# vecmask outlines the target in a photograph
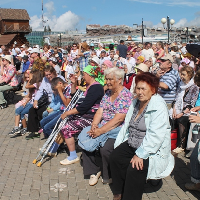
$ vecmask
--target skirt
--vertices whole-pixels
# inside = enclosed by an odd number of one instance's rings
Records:
[[[80,115],[76,115],[70,116],[67,122],[61,130],[61,132],[63,135],[65,139],[67,139],[73,137],[74,137],[75,134],[79,134],[82,130],[84,128],[91,125],[93,120],[94,115],[89,115],[85,114],[81,116]]]

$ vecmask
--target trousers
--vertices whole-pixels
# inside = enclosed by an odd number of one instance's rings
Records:
[[[4,97],[3,93],[4,91],[12,89],[13,87],[9,85],[3,85],[5,86],[0,86],[0,104],[2,104],[7,103],[7,102]]]
[[[143,170],[137,170],[136,166],[135,168],[132,167],[132,163],[130,163],[131,160],[135,154],[136,149],[135,149],[128,145],[127,141],[120,145],[111,153],[110,158],[110,164],[112,180],[111,189],[114,195],[118,194],[122,194],[122,199],[125,200],[141,200],[148,171],[149,161],[149,159],[143,160]]]
[[[100,152],[102,159],[102,176],[104,180],[109,180],[110,177],[109,160],[110,155],[114,148],[114,145],[115,139],[108,139],[103,147],[100,147]],[[96,151],[92,152],[87,151],[83,150],[82,149],[83,165],[83,171],[85,176],[95,174],[99,172],[100,170],[100,166],[97,164],[95,155]]]

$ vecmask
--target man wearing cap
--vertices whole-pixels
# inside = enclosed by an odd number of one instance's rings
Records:
[[[101,51],[103,50],[103,44],[101,43],[98,44],[99,49],[96,50],[97,56],[98,57],[100,58]]]
[[[90,55],[93,50],[94,52],[94,43],[91,43],[90,46]]]
[[[143,51],[142,49],[142,54],[141,54],[145,59],[146,60],[150,60],[148,59],[154,57],[154,52],[152,48],[151,47],[151,43],[150,42],[146,42]]]
[[[2,58],[2,63],[0,75],[1,75],[0,82],[0,105],[1,109],[3,109],[7,107],[7,102],[4,97],[3,92],[8,90],[13,89],[13,87],[18,85],[18,81],[16,75],[16,68],[12,65],[11,64],[12,60],[12,56],[11,55],[7,55]]]
[[[120,40],[120,43],[117,47],[116,55],[117,53],[119,56],[120,57],[126,58],[128,48],[125,44],[124,46],[124,40]]]
[[[180,82],[179,72],[172,68],[173,58],[170,54],[166,54],[165,56],[160,59],[160,68],[157,72],[156,76],[160,78],[159,89],[159,94],[163,97],[167,104],[169,110],[170,108],[171,110],[172,104],[173,100],[174,101],[176,94],[179,82]]]
[[[24,55],[23,59],[22,57],[23,61],[23,65],[22,74],[27,70],[28,70],[30,65],[30,61],[28,60],[28,56],[26,55]]]
[[[57,75],[61,75],[61,70],[59,66],[57,64],[57,59],[55,57],[51,57],[49,60],[49,64],[54,67],[54,68],[56,71]]]

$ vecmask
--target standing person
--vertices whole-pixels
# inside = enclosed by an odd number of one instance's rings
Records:
[[[96,50],[97,56],[98,57],[100,58],[101,51],[105,49],[103,49],[103,44],[102,43],[98,43],[98,45],[99,49]]]
[[[57,75],[61,75],[61,70],[58,64],[57,63],[57,59],[55,57],[51,57],[49,60],[49,62],[50,66],[54,67],[54,68],[56,71]]]
[[[141,200],[145,184],[147,179],[160,179],[169,176],[174,167],[174,158],[171,154],[171,128],[169,123],[168,110],[165,101],[158,94],[159,79],[154,75],[148,72],[136,76],[136,90],[137,98],[132,103],[125,118],[125,122],[120,131],[117,137],[114,145],[115,149],[110,156],[110,165],[112,181],[111,189],[114,196],[113,200]]]
[[[124,43],[124,40],[120,40],[120,43],[117,47],[116,55],[117,53],[119,56],[120,57],[126,58],[128,48],[127,47]]]
[[[154,57],[154,52],[152,48],[151,47],[151,43],[150,42],[146,42],[143,50],[142,51],[142,56],[144,56],[145,60],[150,60],[148,59]]]
[[[16,68],[12,65],[11,64],[12,60],[12,56],[11,55],[7,55],[2,58],[2,62],[0,74],[1,75],[0,80],[0,105],[1,109],[3,109],[7,107],[7,102],[4,97],[3,92],[8,90],[13,89],[13,87],[18,85],[18,82],[16,74]]]
[[[71,55],[70,56],[73,61],[73,64],[76,60],[77,62],[78,56],[78,50],[77,45],[75,42],[72,46],[72,48],[70,52]]]
[[[129,48],[128,47],[128,51],[130,51],[132,55],[132,57],[133,57],[136,51],[137,47],[135,43],[135,42],[132,41]]]
[[[136,51],[133,57],[137,60],[138,57],[142,55],[143,44],[142,46],[142,44],[138,44],[137,49],[136,47]]]
[[[134,70],[136,63],[135,58],[131,57],[131,55],[132,55],[130,51],[127,51],[127,55],[125,60],[124,63],[127,67],[128,72],[127,70],[127,72],[128,74],[133,73],[135,73],[135,70]]]
[[[79,43],[78,57],[79,56],[80,56],[79,61],[80,71],[82,74],[84,69],[88,64],[89,58],[90,56],[89,47],[87,43],[85,42],[81,43]]]
[[[157,60],[161,59],[164,55],[165,51],[164,53],[164,46],[162,42],[157,42],[156,46],[157,48],[157,53],[156,51],[157,55],[158,53]]]
[[[102,50],[100,56],[100,67],[102,65],[105,60],[109,60],[108,56],[107,58],[106,55],[106,51],[104,50]]]

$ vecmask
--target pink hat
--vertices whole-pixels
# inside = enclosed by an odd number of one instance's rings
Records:
[[[112,62],[108,60],[106,60],[103,62],[108,68],[112,68],[113,66]]]
[[[180,63],[185,62],[187,64],[191,63],[189,62],[191,61],[187,58],[183,58],[180,62]]]

